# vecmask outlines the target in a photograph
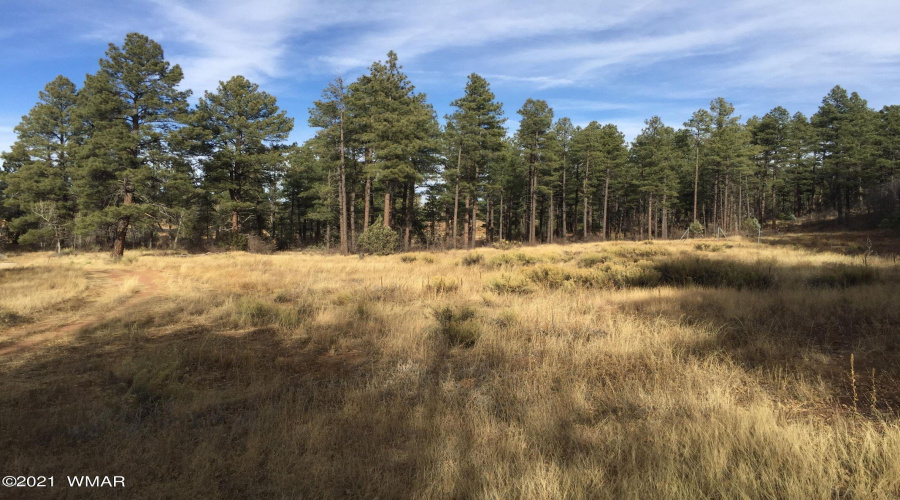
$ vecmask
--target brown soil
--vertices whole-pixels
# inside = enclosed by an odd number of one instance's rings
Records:
[[[70,338],[80,331],[91,327],[109,318],[110,311],[93,311],[88,315],[73,321],[64,315],[55,315],[47,319],[21,327],[9,332],[7,338],[15,342],[0,349],[0,356],[21,354],[35,347],[54,341]],[[129,310],[153,297],[157,296],[159,291],[159,276],[154,272],[146,270],[103,270],[91,272],[91,278],[99,282],[98,285],[103,288],[109,288],[120,285],[127,279],[136,277],[141,286],[137,292],[119,304],[114,314],[128,314]]]

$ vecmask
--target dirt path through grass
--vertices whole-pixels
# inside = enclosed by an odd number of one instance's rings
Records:
[[[54,341],[70,338],[83,329],[90,328],[114,315],[126,314],[136,306],[159,294],[159,274],[153,271],[133,269],[125,270],[104,270],[90,271],[89,278],[98,282],[98,286],[92,288],[92,296],[97,297],[117,286],[126,291],[135,290],[110,310],[98,310],[101,305],[95,301],[87,303],[87,315],[72,322],[72,313],[55,314],[47,319],[7,331],[6,340],[14,343],[0,348],[0,356],[15,355]]]

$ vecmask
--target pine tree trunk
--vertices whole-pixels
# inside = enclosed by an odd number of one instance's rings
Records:
[[[349,239],[349,250],[351,251],[355,249],[356,241],[357,237],[356,233],[355,210],[355,191],[351,191],[349,194],[349,228],[350,232]]]
[[[693,216],[693,220],[696,221],[697,219],[698,194],[699,174],[699,164],[700,144],[698,139],[696,146],[696,157],[694,177]]]
[[[532,162],[530,172],[530,208],[529,231],[529,237],[528,242],[533,245],[536,241],[536,210],[537,194],[536,190],[537,184],[537,172],[536,165],[532,159]]]
[[[648,239],[651,240],[653,239],[653,220],[654,220],[652,208],[653,203],[652,195],[648,195]]]
[[[405,244],[405,248],[408,252],[411,246],[411,232],[413,213],[413,202],[415,194],[414,189],[414,182],[410,181],[406,197],[406,210],[405,233],[404,240]]]
[[[503,229],[503,206],[504,206],[503,202],[503,198],[502,193],[500,197],[499,216],[499,238],[501,242],[504,236]]]
[[[590,228],[588,217],[589,198],[588,193],[588,181],[590,162],[590,156],[587,157],[583,183],[583,239],[587,240]]]
[[[555,207],[554,198],[554,194],[551,188],[550,197],[548,220],[547,243],[552,243],[553,239],[555,218],[554,205]]]
[[[469,248],[474,248],[475,246],[478,228],[478,194],[477,189],[478,169],[477,164],[474,168],[473,191],[473,200],[471,214],[471,227],[472,235],[469,244]]]
[[[771,226],[774,231],[777,227],[777,219],[776,196],[777,198],[776,189],[776,173],[773,167],[773,175],[771,192],[772,198],[772,209]]]
[[[611,171],[610,167],[607,165],[605,182],[604,189],[604,197],[603,220],[603,227],[602,231],[603,235],[603,241],[607,240],[609,233],[607,229],[608,215],[608,207],[609,185],[609,179]]]
[[[344,130],[344,114],[342,109],[340,113],[340,181],[339,192],[340,214],[339,224],[340,238],[340,252],[345,255],[349,253],[348,228],[348,218],[347,195],[345,157]],[[343,84],[341,81],[341,99],[343,99]]]
[[[667,198],[667,194],[664,194],[662,201],[662,232],[661,236],[664,240],[668,239],[668,215]]]
[[[371,176],[367,174],[366,179],[364,198],[364,209],[363,230],[364,233],[368,228],[370,223],[370,211],[371,203],[372,187],[372,183]]]
[[[112,252],[111,254],[112,258],[117,259],[123,257],[127,233],[130,222],[130,216],[127,215],[120,218],[117,223],[116,231],[116,235]],[[133,198],[134,194],[130,185],[130,182],[126,181],[125,186],[125,193],[123,205],[127,206],[133,204]]]
[[[567,224],[566,217],[567,213],[566,206],[566,163],[564,163],[562,172],[561,213],[561,236],[564,241],[567,237]]]
[[[390,227],[391,207],[392,200],[391,199],[391,185],[389,182],[386,186],[384,201],[383,221],[385,227]]]
[[[455,191],[454,198],[453,228],[453,249],[457,248],[458,242],[458,225],[459,203],[460,186],[461,164],[461,147],[458,151],[458,156]]]
[[[465,198],[465,216],[463,226],[464,231],[463,242],[463,247],[470,248],[469,242],[470,232],[470,223],[469,223],[471,215],[470,208],[470,201],[471,199],[468,193]]]

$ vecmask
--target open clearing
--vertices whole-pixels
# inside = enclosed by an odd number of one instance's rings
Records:
[[[900,265],[895,256],[842,246],[840,253],[814,247],[815,235],[794,243],[784,234],[775,246],[746,241],[615,242],[366,257],[287,253],[268,256],[232,253],[182,257],[134,250],[119,264],[99,254],[12,256],[0,270],[0,444],[3,472],[18,475],[125,475],[130,498],[213,497],[244,498],[896,498],[900,494]],[[97,489],[56,491],[57,495],[97,498]]]

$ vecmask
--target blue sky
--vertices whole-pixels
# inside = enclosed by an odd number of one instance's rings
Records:
[[[280,106],[296,119],[291,140],[301,142],[313,134],[307,125],[307,110],[329,80],[341,72],[349,82],[394,49],[408,76],[441,116],[451,111],[448,103],[461,95],[468,74],[475,72],[487,78],[505,110],[510,128],[518,127],[516,111],[528,97],[547,100],[558,117],[567,116],[581,126],[592,120],[615,123],[632,139],[651,115],[660,115],[666,124],[678,127],[698,108],[706,108],[714,97],[725,96],[745,119],[779,106],[810,115],[834,84],[858,92],[875,108],[900,103],[900,36],[895,25],[900,17],[900,1],[765,0],[745,1],[493,1],[421,2],[417,1],[159,0],[108,1],[0,0],[0,150],[7,150],[15,137],[12,129],[36,102],[38,91],[58,74],[66,75],[80,86],[86,73],[95,72],[109,42],[119,45],[127,32],[139,31],[161,43],[169,60],[185,69],[183,87],[192,89],[195,98],[235,74],[244,75],[278,98]]]

